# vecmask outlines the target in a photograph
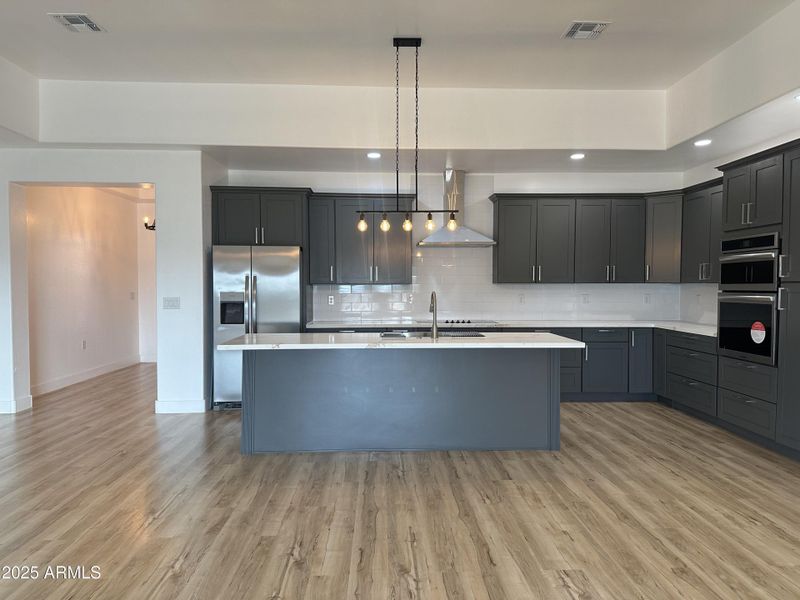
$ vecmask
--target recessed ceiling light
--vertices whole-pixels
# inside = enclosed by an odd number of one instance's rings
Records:
[[[581,160],[585,158],[585,154],[583,153],[574,153],[569,156],[573,160]]]
[[[379,152],[373,151],[367,153],[367,157],[374,160],[377,159],[381,158],[381,153]]]
[[[694,142],[694,146],[699,147],[704,147],[709,145],[712,143],[712,139],[701,139]]]

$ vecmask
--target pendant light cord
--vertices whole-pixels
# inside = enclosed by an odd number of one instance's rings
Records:
[[[396,190],[396,210],[400,211],[399,204],[399,147],[400,143],[399,138],[399,117],[400,95],[399,70],[399,47],[396,46],[396,66],[395,70],[396,78],[396,84],[395,88],[396,94],[396,120],[395,135],[396,139],[395,158]]]
[[[418,45],[415,49],[415,162],[414,166],[415,172],[415,210],[419,210],[418,183],[419,155],[419,49]]]

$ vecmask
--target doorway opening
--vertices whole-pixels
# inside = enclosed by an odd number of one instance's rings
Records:
[[[134,364],[156,362],[156,231],[149,226],[155,225],[155,187],[151,184],[38,184],[22,184],[26,211],[30,387],[32,397],[36,397]]]

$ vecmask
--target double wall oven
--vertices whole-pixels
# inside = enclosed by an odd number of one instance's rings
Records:
[[[778,233],[767,233],[727,239],[722,242],[720,264],[720,290],[718,302],[718,347],[721,355],[769,365],[776,365],[778,324],[779,314],[783,307],[782,291],[780,285],[782,262],[780,251],[780,237]]]

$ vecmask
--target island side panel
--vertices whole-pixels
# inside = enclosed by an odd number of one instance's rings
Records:
[[[243,404],[243,434],[251,439],[242,452],[282,452],[305,451],[456,449],[475,450],[532,449],[543,450],[558,449],[559,351],[548,349],[363,349],[267,350],[250,352],[254,363],[246,363],[253,373],[252,394]]]
[[[548,351],[550,372],[549,381],[549,405],[550,409],[549,418],[550,425],[549,450],[556,451],[560,449],[560,413],[561,393],[560,388],[561,378],[560,363],[561,351],[556,349],[552,349]]]
[[[242,370],[242,424],[240,444],[240,450],[242,454],[252,454],[254,450],[253,415],[254,404],[256,401],[255,376],[257,357],[257,351],[243,351]]]

